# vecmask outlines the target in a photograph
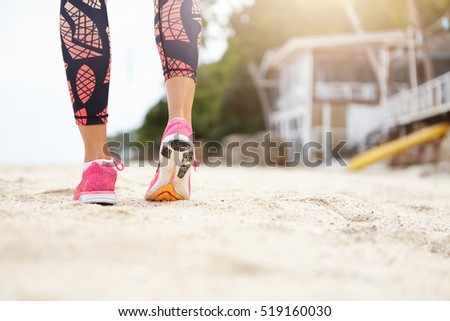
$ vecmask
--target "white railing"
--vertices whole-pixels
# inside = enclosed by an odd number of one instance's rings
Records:
[[[378,87],[376,83],[369,83],[347,82],[315,82],[315,99],[322,101],[336,101],[359,102],[376,103],[378,100]]]
[[[384,126],[388,128],[399,125],[403,125],[442,114],[450,111],[450,72],[425,83],[415,88],[409,89],[401,92],[388,98],[383,105],[385,113],[385,119]]]

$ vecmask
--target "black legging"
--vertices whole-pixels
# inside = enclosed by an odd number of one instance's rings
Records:
[[[78,125],[90,125],[107,123],[107,114],[111,63],[110,42],[106,0],[62,0],[60,11],[60,29],[63,55],[71,98],[75,116]],[[201,17],[198,0],[155,0],[155,37],[161,59],[165,80],[175,77],[190,77],[196,81],[201,32]]]

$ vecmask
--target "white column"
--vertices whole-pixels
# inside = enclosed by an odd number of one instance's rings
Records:
[[[322,145],[325,150],[324,151],[324,155],[323,153],[325,163],[327,164],[331,162],[332,156],[331,152],[332,148],[332,142],[326,140],[327,134],[327,132],[331,132],[332,130],[331,125],[332,119],[332,114],[331,105],[329,102],[325,102],[322,107]]]
[[[407,35],[408,55],[409,65],[410,87],[414,88],[418,86],[417,73],[416,56],[415,39],[415,35],[414,30],[411,26],[407,31]]]
[[[303,144],[309,143],[314,139],[312,133],[312,113],[314,94],[314,56],[312,50],[308,50],[305,54],[305,64],[304,64],[306,71],[305,71],[308,76],[306,78],[306,82],[305,86],[306,90],[306,96],[304,109],[303,126]],[[308,158],[311,159],[310,150],[309,152]]]
[[[380,85],[379,83],[380,89],[380,104],[384,104],[387,98],[388,92],[389,73],[390,65],[390,61],[389,52],[388,48],[385,47],[380,50],[379,56],[381,68],[380,69]]]

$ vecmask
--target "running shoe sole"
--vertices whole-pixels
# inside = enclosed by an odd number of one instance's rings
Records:
[[[109,205],[115,205],[117,202],[117,196],[115,193],[111,193],[111,191],[107,192],[97,192],[93,193],[91,192],[81,193],[79,200],[84,204],[90,204]]]
[[[147,192],[145,198],[149,201],[157,201],[164,202],[169,201],[186,200],[190,199],[189,172],[194,162],[194,147],[189,138],[179,134],[166,137],[162,144],[160,152],[160,160],[159,175],[156,181],[153,185]]]

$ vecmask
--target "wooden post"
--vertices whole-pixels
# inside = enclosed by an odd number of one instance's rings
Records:
[[[417,74],[417,62],[416,55],[415,38],[415,34],[414,29],[410,27],[407,31],[407,39],[408,53],[409,69],[410,87],[415,89],[418,85]]]
[[[314,68],[314,55],[313,50],[307,50],[305,53],[305,65],[307,69],[308,79],[307,77],[306,90],[307,94],[304,117],[303,118],[303,145],[311,142],[315,139],[313,136],[313,119],[312,115],[313,111],[314,93],[315,89]],[[308,150],[308,159],[311,160],[312,155],[311,150]]]
[[[331,105],[328,101],[323,103],[322,110],[322,143],[324,150],[324,155],[323,153],[325,164],[331,164],[332,160],[332,142],[328,140],[327,139],[327,134],[328,132],[332,132],[332,119],[331,121],[332,116],[331,114],[332,112]]]
[[[417,0],[408,0],[408,5],[410,13],[411,18],[414,24],[418,31],[419,36],[421,36],[423,40],[422,49],[423,54],[424,58],[424,64],[425,82],[434,78],[434,68],[432,59],[429,50],[427,38],[423,31],[423,27],[419,11],[418,6]]]
[[[389,81],[390,59],[389,55],[389,51],[387,47],[384,47],[380,50],[379,59],[381,63],[379,69],[380,85],[379,83],[380,93],[380,103],[382,106],[385,102],[389,94],[389,87],[388,85]]]
[[[351,3],[347,1],[344,5],[345,10],[348,18],[353,28],[357,34],[364,34],[365,32],[358,15],[354,7]],[[382,81],[379,69],[378,68],[378,60],[376,54],[374,50],[366,46],[365,49],[367,55],[369,59],[370,64],[380,87],[382,86],[381,81]]]

